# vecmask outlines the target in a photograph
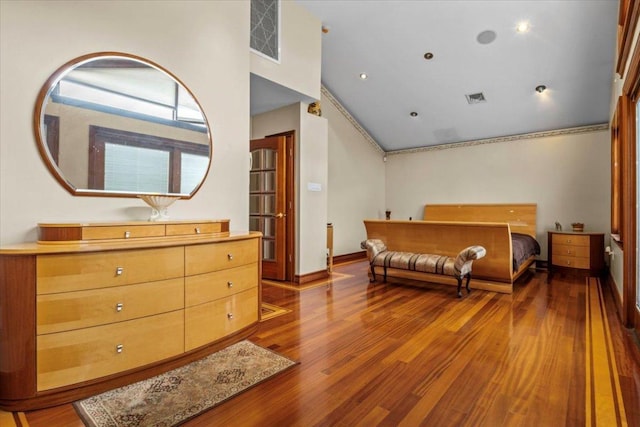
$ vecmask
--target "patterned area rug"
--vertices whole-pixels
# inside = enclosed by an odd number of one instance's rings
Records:
[[[245,340],[228,347],[205,358],[155,377],[117,389],[74,403],[76,409],[85,424],[90,427],[113,427],[174,426],[190,418],[295,365],[295,362],[272,351]]]

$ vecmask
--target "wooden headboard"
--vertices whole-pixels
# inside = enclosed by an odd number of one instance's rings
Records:
[[[441,204],[425,205],[423,220],[434,221],[488,222],[508,223],[512,232],[527,234],[536,238],[536,224],[537,204],[533,203],[525,204]]]

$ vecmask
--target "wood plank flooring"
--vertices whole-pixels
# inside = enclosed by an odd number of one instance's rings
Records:
[[[422,288],[368,282],[366,261],[334,266],[341,280],[299,290],[264,284],[263,301],[292,311],[260,323],[259,331],[250,339],[300,362],[298,366],[187,422],[187,426],[578,426],[623,425],[640,426],[640,375],[638,349],[627,331],[621,327],[609,289],[598,295],[598,284],[574,273],[556,273],[547,284],[547,272],[534,272],[518,281],[511,296],[476,290],[458,300],[454,287],[434,284]],[[29,426],[82,426],[71,405],[25,413]],[[601,418],[594,407],[610,400],[602,394],[606,387],[619,391],[611,406],[616,414],[613,418]],[[598,308],[603,310],[597,324],[611,329],[597,336],[588,331]],[[601,349],[616,362],[614,368],[597,354]],[[618,386],[605,380],[617,377]]]

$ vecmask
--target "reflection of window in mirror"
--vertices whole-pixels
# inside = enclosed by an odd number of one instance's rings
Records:
[[[157,69],[136,62],[111,60],[98,60],[79,67],[72,71],[59,82],[52,96],[53,101],[99,111],[149,120],[174,120],[204,126],[204,118],[197,103],[184,87],[171,79],[157,79]]]
[[[57,165],[59,161],[59,118],[55,116],[49,115],[44,115],[44,134],[46,139],[47,147],[49,151],[51,157]]]
[[[206,173],[209,161],[209,146],[190,142],[170,139],[156,136],[94,126],[90,126],[89,163],[89,189],[119,191],[124,189],[144,193],[171,193],[188,194],[192,192]]]

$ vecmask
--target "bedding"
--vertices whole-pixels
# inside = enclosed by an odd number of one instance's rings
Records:
[[[532,256],[540,254],[540,245],[532,236],[524,234],[511,232],[513,260],[513,272],[518,271],[519,267],[528,259]]]

